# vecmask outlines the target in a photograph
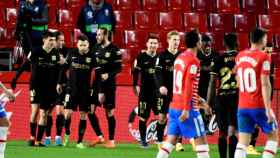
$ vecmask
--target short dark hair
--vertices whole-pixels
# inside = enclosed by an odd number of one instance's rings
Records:
[[[204,42],[211,42],[212,40],[211,36],[206,34],[203,34],[201,38],[202,38],[201,41]]]
[[[112,33],[108,28],[104,27],[101,27],[97,29],[103,30],[103,34],[106,35],[108,35],[108,40],[111,41],[112,37]]]
[[[155,33],[149,33],[147,38],[147,42],[149,39],[157,39],[159,42],[159,38],[157,34]]]
[[[188,49],[189,48],[194,48],[196,47],[198,42],[199,42],[199,37],[200,39],[198,31],[195,29],[193,30],[189,31],[191,32],[186,32],[185,35],[185,43]]]
[[[59,31],[56,31],[55,33],[56,39],[60,38],[58,37],[64,35],[63,32]]]
[[[224,36],[224,46],[232,50],[236,49],[238,45],[237,42],[237,35],[234,33],[226,33]]]
[[[79,40],[82,41],[88,41],[89,43],[89,38],[85,35],[84,34],[80,34],[77,38],[78,42]]]
[[[250,33],[250,42],[253,43],[259,43],[263,37],[267,34],[267,31],[261,28],[257,28],[253,29]]]
[[[48,30],[44,32],[42,36],[43,39],[50,37],[56,37],[56,36],[55,32],[52,32]]]

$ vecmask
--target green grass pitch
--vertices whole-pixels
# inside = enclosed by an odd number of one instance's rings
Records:
[[[5,154],[5,158],[155,158],[158,150],[156,145],[150,145],[148,149],[144,149],[140,148],[138,144],[118,144],[116,149],[106,149],[101,146],[94,147],[96,148],[77,149],[73,143],[68,147],[60,147],[52,146],[44,148],[32,147],[27,146],[26,142],[22,141],[11,141],[7,143],[7,148]],[[195,154],[192,150],[190,145],[185,145],[185,152],[178,152],[174,151],[169,158],[196,158]],[[217,149],[217,145],[211,145],[210,154],[211,158],[219,158]],[[247,158],[261,158],[261,156],[250,156]],[[280,154],[278,151],[277,158],[280,158]],[[258,150],[264,150],[261,146]]]

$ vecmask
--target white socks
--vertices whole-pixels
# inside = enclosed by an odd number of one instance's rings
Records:
[[[163,145],[159,151],[156,158],[168,158],[169,155],[174,148],[174,145],[170,143],[166,142],[164,142]]]
[[[6,145],[7,135],[8,131],[8,127],[0,127],[0,158],[4,158],[4,156]]]
[[[203,144],[205,145],[198,145],[196,146],[197,158],[210,158],[209,153],[209,145],[207,144]]]
[[[238,158],[246,158],[247,154],[246,156],[247,152],[246,154],[247,148],[245,145],[238,143],[236,147],[235,156],[233,157]]]
[[[266,144],[263,154],[262,158],[274,158],[276,156],[277,152],[278,142],[269,140],[269,141],[266,142]]]

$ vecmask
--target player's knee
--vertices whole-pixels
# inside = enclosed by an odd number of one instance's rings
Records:
[[[85,112],[80,112],[80,120],[86,120],[86,117],[87,113]]]
[[[278,141],[279,137],[278,136],[278,132],[279,131],[276,130],[272,131],[272,132],[268,134],[268,140]]]
[[[106,110],[106,115],[107,117],[111,117],[114,116],[114,110]]]
[[[234,136],[236,133],[236,131],[234,127],[232,126],[230,126],[228,130],[228,136]]]
[[[219,137],[222,138],[226,138],[227,137],[227,133],[223,131],[219,131]]]

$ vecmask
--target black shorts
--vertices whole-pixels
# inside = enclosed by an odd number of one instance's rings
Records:
[[[169,109],[169,106],[171,102],[170,96],[162,96],[162,97],[157,99],[157,104],[158,112],[162,114],[167,114]]]
[[[151,110],[153,111],[154,115],[158,115],[159,113],[158,98],[156,96],[152,96],[146,97],[140,95],[138,105],[138,116],[144,118],[144,119],[148,119],[150,115]]]
[[[40,88],[32,88],[34,89],[30,89],[30,103],[33,104],[38,104],[42,110],[48,110],[52,108],[55,104],[56,102],[57,94],[55,89],[47,88],[44,89]]]
[[[56,102],[56,105],[61,106],[65,105],[64,104],[65,97],[66,93],[66,88],[64,85],[62,88],[62,93],[60,94],[58,94]]]
[[[217,102],[215,112],[216,110],[217,120],[218,126],[220,131],[226,134],[228,133],[228,126],[234,126],[237,130],[237,118],[238,100],[238,94],[231,94],[229,95],[219,95],[217,98]]]
[[[114,88],[110,89],[106,89],[103,91],[105,98],[103,105],[103,108],[110,110],[115,109],[116,97],[116,89]],[[98,95],[99,93],[97,91],[93,90],[93,92],[91,96],[91,103],[97,106],[101,106],[101,103],[99,102]]]
[[[73,95],[67,94],[65,96],[65,101],[64,103],[65,109],[70,109],[74,111],[78,111],[77,110],[79,106],[79,111],[88,112],[90,109],[90,92],[86,93],[80,93],[76,95],[71,94]]]

